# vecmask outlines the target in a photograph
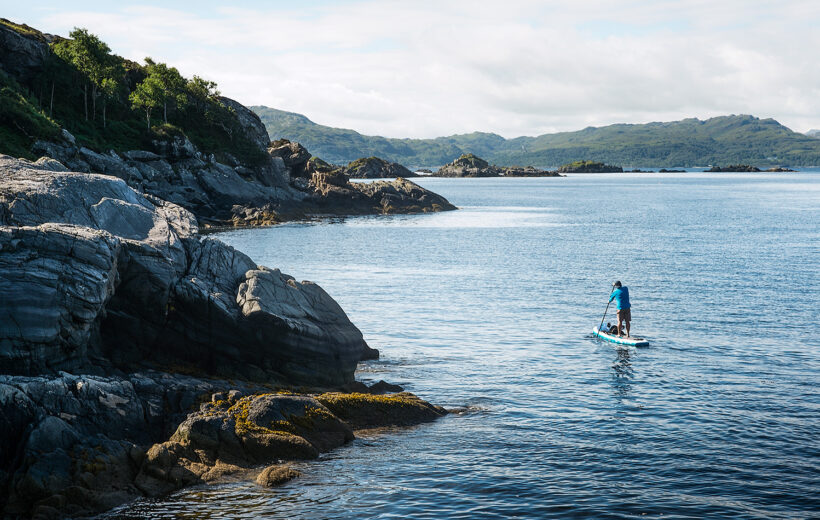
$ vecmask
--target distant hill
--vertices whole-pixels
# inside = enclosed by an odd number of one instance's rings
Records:
[[[820,140],[794,132],[772,119],[761,119],[747,115],[720,116],[703,121],[693,118],[672,122],[640,124],[617,124],[601,127],[589,127],[579,131],[506,139],[496,134],[477,132],[430,139],[389,138],[363,135],[353,130],[328,127],[315,123],[303,115],[255,105],[253,109],[265,124],[272,138],[286,138],[300,142],[316,155],[334,163],[346,163],[361,157],[376,156],[412,167],[443,165],[466,153],[472,153],[501,166],[526,165],[549,168],[578,160],[591,160],[628,167],[686,167],[743,163],[761,166],[820,166]]]
[[[812,129],[808,131],[804,134],[806,135],[813,138],[820,138],[820,129]]]

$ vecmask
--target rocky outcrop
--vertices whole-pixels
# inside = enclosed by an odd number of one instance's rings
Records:
[[[590,161],[577,161],[563,165],[557,169],[557,172],[562,173],[618,173],[623,172],[622,167],[610,165],[600,162]]]
[[[486,161],[472,154],[464,154],[452,162],[440,168],[430,175],[440,177],[497,177],[501,176],[510,177],[562,177],[557,172],[538,169],[531,166],[523,167],[514,166],[512,167],[500,167],[495,165],[491,165]]]
[[[217,240],[197,236],[196,220],[189,212],[173,204],[135,192],[121,180],[106,176],[49,171],[0,155],[0,292],[0,373],[36,374],[60,371],[131,370],[146,366],[179,367],[224,377],[332,385],[350,383],[358,360],[376,355],[336,302],[316,284],[299,282],[277,270],[257,266],[250,258]]]
[[[472,154],[464,154],[450,163],[441,167],[435,172],[430,175],[440,177],[496,177],[502,174],[501,168],[491,165],[486,161]]]
[[[240,473],[274,460],[313,459],[354,439],[354,429],[413,425],[432,421],[448,413],[443,408],[432,405],[411,394],[382,395],[331,393],[312,396],[280,393],[255,395],[234,399],[217,399],[202,405],[200,411],[189,415],[167,442],[157,444],[149,449],[135,483],[147,496],[156,496],[185,486],[218,480],[228,474]],[[267,468],[257,477],[267,485],[276,480],[295,476],[272,468]]]
[[[539,169],[531,166],[525,167],[502,167],[502,176],[507,177],[562,177],[562,175],[556,171],[551,171]]]
[[[739,164],[737,165],[731,165],[723,167],[714,166],[704,171],[708,172],[758,172],[762,171],[758,168],[750,165],[745,165]]]
[[[769,172],[776,172],[780,173],[785,172],[793,172],[797,171],[789,168],[781,167],[772,167],[774,168],[769,168],[764,171]]]
[[[344,172],[351,178],[362,178],[366,179],[387,178],[408,178],[417,177],[418,175],[405,167],[398,163],[392,162],[376,157],[369,157],[355,160],[348,164]]]
[[[356,428],[411,425],[434,420],[448,413],[407,393],[394,395],[340,394],[299,395],[287,392],[274,393],[252,384],[147,371],[115,377],[64,374],[33,377],[0,375],[0,490],[0,516],[15,518],[58,518],[84,516],[106,510],[141,496],[156,496],[188,485],[219,481],[225,477],[254,479],[262,486],[278,485],[298,476],[298,472],[280,464],[258,469],[262,466],[285,460],[312,459],[353,439]]]
[[[312,184],[317,194],[303,201],[312,214],[332,214],[335,207],[345,206],[351,209],[350,214],[396,214],[430,212],[457,209],[444,198],[408,180],[400,178],[393,181],[376,181],[368,183],[341,183],[338,177],[334,178],[335,174],[320,173],[314,176]]]
[[[298,177],[309,178],[310,176],[307,167],[307,163],[311,158],[311,154],[301,144],[284,139],[271,142],[267,150],[272,157],[277,157],[281,159],[284,166],[290,170],[291,177]]]
[[[42,64],[49,52],[48,40],[54,40],[53,36],[40,33],[24,25],[18,25],[5,19],[0,19],[0,69],[23,83],[29,83],[37,73],[41,70]]]
[[[146,372],[118,378],[111,377],[77,376],[66,373],[56,376],[27,377],[0,375],[0,489],[0,516],[16,518],[31,518],[37,515],[56,518],[84,515],[105,510],[143,494],[134,483],[144,459],[147,446],[167,439],[204,396],[230,386],[227,382],[198,379],[186,376]]]

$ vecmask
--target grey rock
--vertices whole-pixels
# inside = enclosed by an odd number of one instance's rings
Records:
[[[76,140],[74,136],[67,130],[62,128],[61,132],[61,136],[65,142],[66,142],[71,145],[76,145]]]
[[[32,165],[32,167],[36,167],[45,170],[59,172],[63,172],[68,171],[68,168],[60,162],[58,160],[47,157],[42,157],[36,160]]]
[[[0,24],[0,68],[8,74],[24,83],[32,80],[41,69],[44,61],[49,52],[48,42],[41,38],[22,34],[3,24]]]
[[[248,108],[234,100],[226,97],[220,97],[219,100],[225,105],[233,110],[236,115],[243,130],[248,138],[258,147],[260,151],[265,151],[269,145],[270,139],[266,128],[260,119],[258,115]]]
[[[147,366],[182,366],[200,373],[257,380],[339,385],[352,381],[357,362],[374,354],[337,303],[317,286],[256,265],[250,258],[217,240],[197,235],[197,224],[193,215],[176,205],[136,192],[120,179],[99,175],[43,171],[17,160],[0,155],[0,289],[5,296],[0,302],[0,368],[4,373],[27,374],[53,373],[58,370],[102,370],[112,366],[128,371]],[[236,173],[225,165],[218,173]]]
[[[123,152],[123,156],[130,160],[135,161],[145,162],[156,161],[161,159],[161,157],[155,153],[149,151],[143,150],[133,150],[129,151]]]
[[[301,144],[284,139],[281,139],[270,143],[270,147],[267,149],[269,156],[281,158],[284,164],[291,172],[291,177],[309,177],[305,167],[312,156]]]

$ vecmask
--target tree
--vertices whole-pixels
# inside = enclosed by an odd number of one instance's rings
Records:
[[[204,113],[209,103],[214,100],[220,95],[215,82],[206,80],[198,76],[194,75],[192,79],[188,81],[185,88],[189,99],[194,105],[198,112]]]
[[[163,86],[158,77],[149,75],[145,80],[138,84],[133,92],[129,96],[133,108],[145,111],[147,126],[150,130],[151,123],[150,121],[152,110],[163,105],[164,99]]]
[[[75,28],[69,35],[71,39],[60,42],[54,46],[54,50],[57,55],[75,66],[84,78],[84,107],[85,119],[88,120],[88,91],[89,83],[92,88],[92,106],[93,116],[96,117],[96,103],[97,91],[107,77],[106,72],[110,67],[113,58],[110,54],[110,47],[93,34],[89,33],[87,29]]]
[[[166,124],[168,123],[167,113],[169,104],[177,108],[184,106],[187,101],[187,97],[185,93],[186,81],[180,74],[175,67],[169,67],[163,63],[156,63],[149,57],[145,58],[149,78],[153,77],[159,87],[162,97],[163,115],[163,119]]]

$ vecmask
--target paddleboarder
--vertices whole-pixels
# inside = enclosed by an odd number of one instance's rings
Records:
[[[630,337],[631,305],[630,305],[628,288],[622,285],[620,281],[616,281],[613,285],[613,289],[608,302],[616,301],[617,317],[617,330],[618,336],[622,336],[622,323],[625,321],[626,337]]]

